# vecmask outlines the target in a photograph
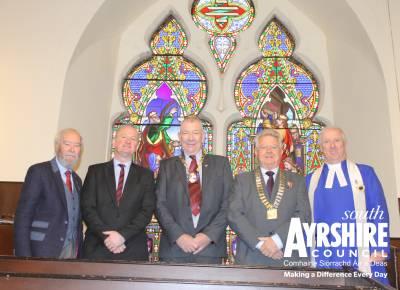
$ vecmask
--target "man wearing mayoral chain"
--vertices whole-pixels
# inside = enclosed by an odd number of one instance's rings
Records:
[[[230,199],[228,214],[228,223],[237,234],[239,239],[237,246],[236,263],[241,264],[254,265],[285,266],[284,260],[296,261],[301,259],[296,256],[283,259],[284,247],[292,217],[299,217],[302,223],[310,221],[311,212],[303,177],[295,173],[283,170],[279,167],[283,148],[282,135],[275,129],[265,129],[257,134],[255,138],[255,154],[258,160],[259,167],[252,171],[240,174],[236,177]]]
[[[169,158],[161,161],[156,190],[157,202],[157,216],[163,231],[161,236],[159,256],[162,261],[178,263],[188,263],[219,264],[226,255],[226,241],[225,232],[227,224],[227,214],[228,198],[233,180],[228,158],[221,156],[206,154],[202,149],[204,134],[201,121],[197,116],[188,116],[182,121],[179,136],[182,147],[182,155]]]

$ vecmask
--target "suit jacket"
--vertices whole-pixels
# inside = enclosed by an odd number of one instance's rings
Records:
[[[108,162],[90,166],[82,188],[81,207],[84,220],[87,226],[84,243],[83,258],[95,259],[132,260],[148,260],[147,237],[145,229],[152,217],[155,207],[154,184],[154,180],[152,171],[132,163],[129,169],[119,206],[117,206],[115,194],[116,188],[113,160]],[[119,232],[126,239],[125,243],[126,247],[125,251],[119,254],[114,254],[109,251],[104,244],[104,240],[106,237],[102,232],[112,230]]]
[[[311,218],[311,214],[309,202],[305,187],[305,182],[303,177],[288,171],[284,171],[286,178],[285,190],[280,204],[278,208],[278,218],[273,220],[266,220],[266,209],[264,205],[260,200],[257,192],[254,171],[240,174],[236,177],[232,193],[229,204],[228,219],[230,227],[238,234],[237,251],[235,259],[238,264],[260,265],[283,266],[283,260],[287,258],[279,260],[274,260],[265,256],[255,247],[259,241],[258,237],[272,236],[274,234],[278,234],[285,248],[290,221],[292,217],[300,217],[301,222],[310,222]],[[271,199],[273,204],[278,191],[280,175],[278,175],[274,183]],[[297,261],[297,256],[292,258]]]
[[[62,250],[67,233],[68,221],[68,214],[67,203],[65,195],[64,183],[59,170],[54,160],[33,165],[28,169],[22,189],[16,212],[14,226],[15,256],[48,257],[58,258]],[[82,185],[80,177],[74,172],[72,172],[72,177],[76,191],[79,193]],[[77,233],[78,243],[78,249],[82,244],[82,225],[80,215],[79,217]]]
[[[180,247],[176,244],[176,240],[183,234],[188,234],[193,236],[201,232],[207,235],[213,241],[204,250],[197,254],[198,256],[211,257],[226,257],[226,241],[225,232],[227,224],[226,215],[228,203],[228,198],[233,180],[229,163],[226,157],[206,154],[202,163],[202,198],[200,215],[197,227],[194,228],[191,212],[186,170],[179,157],[174,157],[161,161],[158,176],[156,195],[157,197],[157,217],[161,226],[163,231],[161,237],[159,254],[161,258],[169,258],[186,257],[193,254],[183,252]]]

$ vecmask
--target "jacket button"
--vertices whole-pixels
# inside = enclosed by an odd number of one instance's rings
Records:
[[[60,241],[64,241],[64,238],[60,238]]]
[[[65,224],[68,224],[68,221],[64,221]]]

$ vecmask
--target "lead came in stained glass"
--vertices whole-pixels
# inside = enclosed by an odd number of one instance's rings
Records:
[[[150,47],[153,55],[139,64],[133,66],[123,82],[122,89],[122,99],[126,110],[115,119],[113,126],[113,139],[117,130],[121,125],[130,124],[138,128],[141,134],[141,140],[135,158],[135,162],[152,170],[157,175],[160,161],[171,156],[180,154],[181,150],[178,134],[180,124],[184,117],[190,115],[198,115],[204,106],[207,98],[207,87],[206,78],[201,69],[183,55],[188,43],[186,35],[180,24],[172,17],[168,17],[165,21],[153,35],[150,42]],[[161,231],[156,219],[153,217],[152,221],[147,228],[148,241],[147,245],[150,253],[149,261],[157,261]],[[204,147],[206,152],[212,151],[213,144],[211,123],[202,120],[205,131]]]
[[[142,132],[142,138],[138,151],[136,161],[142,165],[151,169],[157,174],[160,160],[180,153],[180,147],[178,137],[179,125],[184,116],[199,114],[204,106],[207,96],[207,88],[205,74],[194,64],[182,55],[188,44],[186,35],[179,23],[173,17],[169,17],[152,36],[150,43],[153,56],[132,68],[128,74],[123,85],[123,102],[127,111],[117,118],[114,128],[115,131],[120,124],[133,123]],[[206,150],[212,150],[212,125],[204,121],[208,137],[205,141]]]
[[[234,122],[229,126],[227,134],[227,153],[234,175],[243,172],[252,170],[257,166],[255,157],[254,138],[257,133],[266,128],[274,128],[278,130],[284,142],[284,148],[280,167],[303,174],[311,173],[322,164],[322,155],[319,150],[318,141],[319,132],[322,128],[322,124],[312,121],[318,109],[318,86],[311,72],[292,57],[295,46],[294,39],[282,24],[274,17],[259,38],[259,48],[262,54],[262,59],[250,65],[242,71],[235,85],[234,94],[236,105],[242,116],[241,120]],[[228,263],[234,263],[236,234],[228,228],[227,232],[228,254]]]
[[[234,174],[250,170],[256,165],[253,157],[255,147],[251,147],[252,139],[259,131],[265,128],[277,128],[284,138],[285,148],[282,158],[281,168],[285,168],[303,174],[310,173],[321,165],[322,157],[318,147],[318,133],[322,127],[321,123],[313,121],[318,108],[318,84],[310,71],[293,57],[295,46],[294,40],[288,30],[275,18],[270,21],[261,35],[258,44],[262,58],[249,66],[241,73],[236,83],[234,92],[236,105],[243,117],[242,121],[235,122],[229,127],[227,138],[228,156],[230,160]]]
[[[254,6],[251,0],[197,0],[193,2],[192,11],[192,18],[197,26],[208,33],[210,38],[209,44],[214,58],[221,73],[223,73],[236,47],[236,35],[240,32],[246,30],[251,24],[254,18]]]

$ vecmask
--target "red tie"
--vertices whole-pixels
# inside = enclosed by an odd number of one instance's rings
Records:
[[[117,189],[115,194],[117,203],[118,207],[119,205],[120,200],[122,197],[123,191],[124,175],[124,169],[125,165],[123,164],[118,164],[120,167],[121,168],[119,177],[118,182],[118,184]]]
[[[68,189],[71,194],[72,192],[72,187],[71,176],[71,172],[72,171],[68,170],[65,172],[66,178],[66,183],[67,189]]]
[[[193,215],[196,216],[200,213],[201,199],[201,194],[202,194],[201,190],[200,179],[199,174],[197,170],[198,167],[196,159],[196,156],[192,155],[189,157],[192,159],[191,163],[189,167],[189,181],[188,186],[189,190],[190,202],[191,210]]]

